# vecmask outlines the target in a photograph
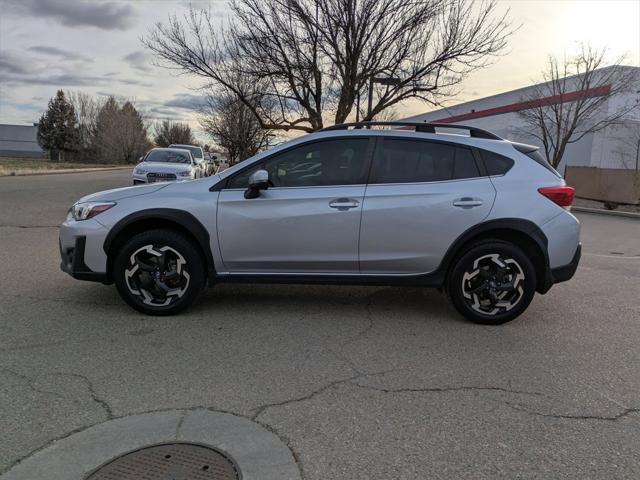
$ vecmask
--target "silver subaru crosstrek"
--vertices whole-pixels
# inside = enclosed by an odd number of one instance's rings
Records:
[[[126,303],[146,314],[163,315],[177,313],[192,303],[205,286],[223,282],[251,282],[398,285],[433,287],[443,290],[459,312],[474,322],[499,325],[516,317],[526,309],[536,292],[546,293],[553,284],[572,278],[580,260],[579,222],[569,211],[574,191],[532,146],[506,141],[489,132],[467,126],[388,122],[337,125],[296,139],[259,154],[212,177],[185,182],[156,184],[105,191],[84,197],[72,206],[60,232],[61,269],[78,279],[114,283]]]

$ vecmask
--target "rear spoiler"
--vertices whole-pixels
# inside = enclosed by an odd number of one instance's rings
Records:
[[[524,154],[553,173],[557,176],[562,178],[563,177],[559,174],[539,151],[539,147],[531,145],[514,142],[510,142],[515,149],[520,152]]]

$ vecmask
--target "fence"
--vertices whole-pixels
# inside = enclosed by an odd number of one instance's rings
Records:
[[[640,171],[624,169],[605,169],[593,167],[566,166],[565,177],[567,184],[575,188],[577,197],[588,199],[625,204],[640,205]]]

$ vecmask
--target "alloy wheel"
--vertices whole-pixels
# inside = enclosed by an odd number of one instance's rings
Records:
[[[465,301],[470,308],[484,315],[495,315],[509,311],[515,307],[524,296],[524,288],[525,274],[519,263],[514,259],[504,255],[495,253],[484,255],[475,259],[471,267],[466,270],[462,278],[462,293]]]
[[[190,278],[185,258],[176,250],[170,246],[146,245],[133,252],[129,259],[129,264],[124,273],[126,285],[130,292],[141,300],[144,304],[155,307],[164,307],[176,302],[185,294],[189,286]]]

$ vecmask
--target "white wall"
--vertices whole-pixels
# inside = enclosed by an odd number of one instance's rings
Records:
[[[625,116],[622,124],[610,126],[603,131],[587,135],[577,142],[568,145],[558,170],[563,173],[566,165],[589,166],[604,168],[635,168],[636,143],[632,142],[633,138],[640,140],[640,107]],[[524,100],[532,95],[535,86],[528,87],[476,100],[404,119],[406,121],[428,122],[459,115],[513,104]],[[540,146],[544,155],[541,142],[528,134],[529,127],[518,112],[507,113],[460,121],[458,123],[475,126],[488,130],[508,140]],[[602,108],[603,116],[631,103],[640,102],[640,67],[637,74],[638,81],[632,91],[614,97],[605,103]]]

